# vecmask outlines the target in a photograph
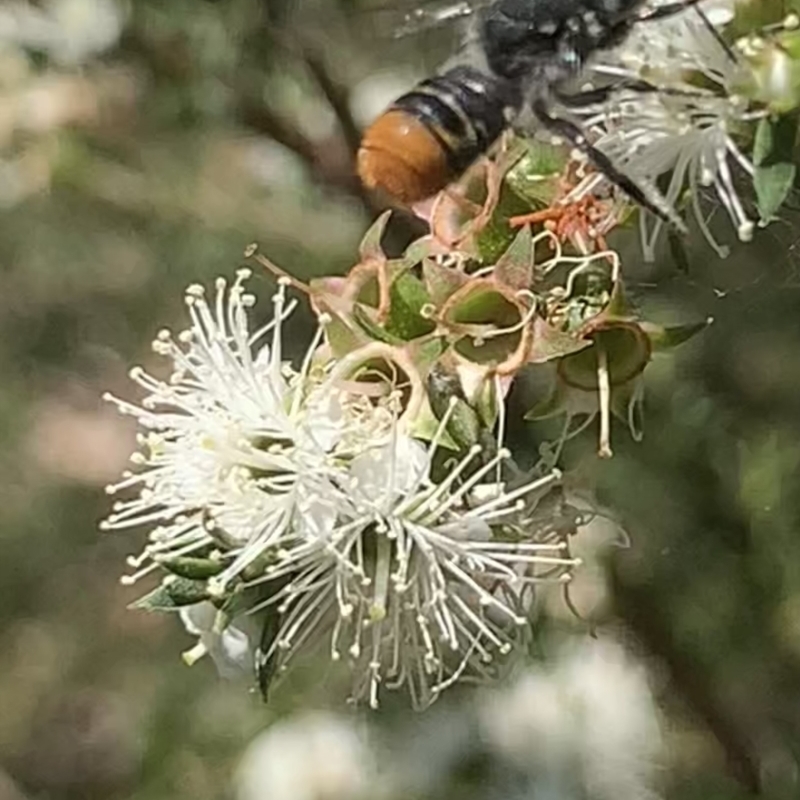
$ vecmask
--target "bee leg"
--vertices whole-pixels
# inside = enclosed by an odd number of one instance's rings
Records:
[[[638,18],[638,22],[647,22],[665,18],[680,13],[685,10],[699,4],[703,0],[676,0],[675,2],[669,3],[658,7],[646,14]]]
[[[641,93],[650,93],[660,91],[658,87],[645,81],[636,80],[616,83],[594,89],[571,93],[563,93],[557,90],[554,94],[559,103],[569,108],[581,108],[604,103],[608,100],[617,92],[626,90]]]
[[[558,103],[566,108],[573,109],[584,109],[592,106],[604,104],[617,93],[626,91],[641,94],[651,94],[656,93],[667,96],[700,98],[708,95],[699,89],[688,89],[665,86],[658,86],[642,80],[632,80],[612,84],[594,89],[568,93],[555,90],[553,94]]]
[[[567,120],[552,115],[545,100],[541,98],[532,101],[531,110],[542,125],[556,135],[565,139],[574,147],[582,152],[594,166],[610,181],[621,189],[638,204],[666,222],[670,223],[684,233],[687,229],[682,220],[666,202],[657,195],[651,199],[640,186],[616,167],[608,156],[591,144],[580,127]]]

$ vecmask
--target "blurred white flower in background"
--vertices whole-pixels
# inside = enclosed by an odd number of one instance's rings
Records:
[[[0,4],[0,208],[14,207],[29,197],[46,191],[50,186],[54,170],[63,154],[59,133],[66,127],[99,127],[132,109],[138,92],[138,81],[132,69],[92,61],[118,42],[126,20],[127,5],[116,0],[50,0],[40,3],[13,0]],[[38,54],[46,54],[48,62],[44,69],[37,61]]]
[[[476,698],[444,705],[400,725],[373,727],[372,716],[366,729],[357,728],[349,718],[336,715],[299,712],[297,716],[276,723],[252,742],[237,773],[238,800],[345,800],[450,796],[456,786],[471,796],[557,800],[659,800],[653,787],[662,747],[657,713],[644,671],[616,642],[592,640],[584,635],[573,637],[541,665],[530,666],[512,685],[486,692]]]
[[[372,779],[375,767],[372,754],[358,730],[347,718],[328,713],[319,712],[302,714],[275,724],[252,741],[242,759],[237,772],[237,800],[356,800],[360,798],[375,798],[378,794]]]
[[[112,477],[117,475],[128,459],[130,446],[130,430],[111,409],[100,409],[83,407],[62,397],[44,399],[32,407],[32,422],[26,436],[26,451],[31,460],[52,479],[72,481],[89,485],[102,485]]]
[[[116,43],[122,31],[126,14],[123,6],[114,0],[47,0],[40,6],[25,2],[10,2],[0,9],[0,42],[7,41],[23,47],[44,51],[55,61],[64,65],[78,64],[108,49]]]
[[[426,76],[419,71],[414,69],[412,65],[406,65],[396,71],[378,70],[362,78],[353,88],[350,94],[349,102],[351,112],[359,125],[366,127],[398,97],[407,92]]]
[[[632,662],[620,646],[610,641],[585,638],[563,651],[554,664],[530,669],[509,688],[486,693],[480,711],[481,725],[490,748],[530,774],[537,783],[541,780],[561,788],[557,796],[584,796],[579,787],[583,786],[592,800],[645,800],[659,796],[650,788],[661,747],[661,739],[656,710],[643,667]]]

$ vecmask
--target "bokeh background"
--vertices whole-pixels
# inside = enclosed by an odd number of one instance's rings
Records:
[[[133,363],[155,364],[148,343],[162,325],[181,326],[183,287],[233,272],[250,242],[298,277],[342,272],[352,263],[360,236],[379,208],[353,178],[352,159],[360,128],[396,94],[438,65],[452,44],[447,30],[392,39],[403,6],[354,0],[4,0],[0,5],[0,800],[91,798],[202,800],[232,797],[308,800],[356,797],[585,799],[797,797],[800,722],[800,221],[793,210],[721,261],[698,236],[688,240],[688,271],[666,254],[656,265],[643,264],[634,235],[622,233],[617,240],[636,299],[662,322],[716,318],[708,332],[647,371],[646,439],[635,445],[615,429],[616,459],[598,465],[591,433],[569,447],[575,493],[593,497],[612,515],[582,534],[578,544],[591,558],[571,597],[584,619],[573,617],[559,596],[546,598],[528,672],[493,693],[459,688],[421,716],[391,698],[379,715],[349,708],[321,664],[305,664],[264,703],[244,685],[222,682],[209,660],[186,668],[178,654],[193,644],[176,618],[125,610],[141,590],[119,586],[125,556],[142,545],[137,534],[100,535],[96,527],[110,505],[101,488],[119,474],[133,446],[133,430],[99,399],[105,390],[132,397],[126,371]],[[398,215],[387,245],[398,248],[414,233],[414,220]],[[312,329],[310,317],[297,314],[289,339],[300,349]],[[266,301],[274,284],[259,274],[252,286]],[[517,431],[534,448],[538,433]],[[719,237],[734,238],[720,218]]]

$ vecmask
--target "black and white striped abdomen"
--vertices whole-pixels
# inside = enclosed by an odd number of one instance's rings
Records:
[[[454,174],[460,174],[491,147],[507,127],[521,105],[521,96],[516,83],[501,79],[467,66],[459,66],[425,80],[395,102],[392,108],[416,117],[439,141],[446,153],[448,164]]]

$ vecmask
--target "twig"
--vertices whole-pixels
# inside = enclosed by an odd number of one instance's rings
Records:
[[[298,128],[281,117],[263,101],[242,97],[239,102],[239,117],[245,125],[272,139],[295,154],[306,163],[316,162],[316,148],[313,142],[300,132]]]
[[[302,160],[318,182],[346,193],[357,200],[369,218],[373,218],[386,208],[362,185],[355,171],[355,155],[360,144],[361,132],[350,111],[349,104],[349,89],[331,78],[324,61],[312,45],[303,45],[297,36],[283,30],[279,36],[268,26],[259,26],[254,33],[262,47],[265,40],[269,42],[273,51],[277,48],[287,60],[297,62],[309,71],[319,88],[322,96],[333,112],[339,126],[339,138],[322,142],[311,140],[290,119],[276,113],[253,87],[263,85],[263,78],[270,66],[263,59],[264,49],[255,47],[253,64],[256,68],[251,75],[252,81],[244,81],[243,85],[249,89],[240,90],[236,105],[238,117],[245,125],[286,147]],[[400,210],[393,217],[384,242],[387,252],[392,256],[401,253],[410,242],[424,232],[424,225],[408,212]]]
[[[617,611],[643,645],[666,664],[672,684],[717,740],[725,754],[729,773],[748,791],[759,796],[761,787],[758,761],[751,742],[715,699],[711,681],[698,665],[676,647],[667,623],[649,592],[626,580],[616,565],[611,568],[612,583]]]
[[[303,49],[303,57],[309,70],[334,113],[336,117],[343,137],[352,156],[356,154],[360,145],[361,137],[361,131],[352,114],[350,108],[349,97],[350,93],[348,89],[333,79],[320,55],[309,47]]]

